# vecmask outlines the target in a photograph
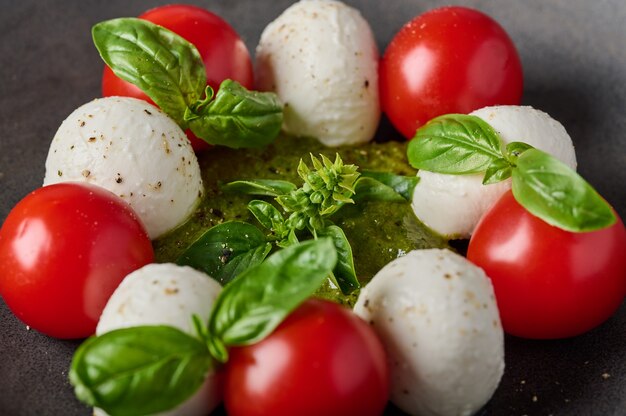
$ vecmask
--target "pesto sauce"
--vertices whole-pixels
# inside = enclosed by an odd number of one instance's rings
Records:
[[[355,164],[362,169],[388,171],[402,175],[415,175],[415,170],[406,162],[406,142],[371,143],[355,147],[327,148],[314,139],[290,137],[281,135],[274,143],[262,149],[233,149],[217,147],[198,155],[206,193],[196,211],[186,223],[154,242],[156,261],[161,262],[173,262],[186,248],[209,228],[225,221],[238,220],[260,225],[247,209],[247,203],[253,199],[273,200],[272,198],[256,197],[233,192],[225,193],[220,190],[220,185],[239,179],[280,179],[290,181],[301,187],[302,181],[297,174],[296,169],[301,158],[310,165],[309,153],[316,155],[321,153],[334,160],[335,151],[339,153],[346,164]],[[383,266],[399,256],[413,249],[436,248],[448,247],[447,240],[431,231],[416,218],[409,203],[369,202],[360,202],[355,205],[346,205],[330,218],[342,228],[351,244],[358,278],[364,286]],[[318,291],[318,295],[352,305],[356,299],[357,294],[347,297],[328,283]]]

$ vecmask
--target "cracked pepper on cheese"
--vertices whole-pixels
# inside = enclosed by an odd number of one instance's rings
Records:
[[[151,239],[155,239],[184,222],[195,209],[204,191],[198,162],[185,134],[175,122],[154,106],[138,99],[122,97],[109,97],[94,100],[78,108],[62,123],[51,143],[46,163],[45,185],[69,181],[88,182],[105,188],[124,199],[133,208],[144,224]]]

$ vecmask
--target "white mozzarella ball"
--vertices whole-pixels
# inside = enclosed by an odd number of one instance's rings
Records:
[[[294,135],[315,137],[328,146],[336,146],[362,143],[373,139],[380,117],[380,109],[378,93],[378,50],[370,27],[357,10],[338,1],[326,0],[306,0],[295,3],[287,9],[263,31],[256,53],[256,65],[257,85],[262,90],[275,91],[285,105],[283,130]]]
[[[417,217],[432,229],[442,235],[457,238],[469,238],[481,217],[511,186],[510,179],[496,184],[482,185],[483,174],[469,175],[451,175],[420,171],[418,175],[420,180],[414,191],[412,206]],[[523,142],[548,153],[560,160],[573,169],[576,169],[576,158],[572,140],[562,125],[547,114],[528,106],[497,106],[482,108],[472,113],[492,126],[498,133],[505,144],[516,141]]]
[[[45,185],[69,181],[88,182],[110,190],[130,204],[144,224],[150,237],[154,239],[181,224],[194,210],[203,192],[202,180],[198,162],[185,134],[175,122],[157,108],[141,100],[124,97],[109,97],[92,101],[76,109],[61,125],[52,141],[46,162]]]
[[[221,285],[205,274],[188,267],[171,264],[149,264],[129,274],[117,288],[105,306],[96,329],[97,336],[116,329],[145,325],[169,325],[195,336],[191,315],[195,314],[206,321],[217,297],[221,290]],[[211,373],[197,392],[186,401],[175,409],[157,414],[161,416],[205,416],[220,404],[218,380]],[[100,409],[94,409],[95,416],[107,414]]]
[[[383,268],[361,292],[354,309],[355,313],[371,324],[385,345],[391,374],[391,401],[404,411],[412,415],[447,416],[472,415],[491,398],[504,372],[504,336],[491,282],[484,272],[464,258],[447,250],[432,249],[413,251],[393,261]]]

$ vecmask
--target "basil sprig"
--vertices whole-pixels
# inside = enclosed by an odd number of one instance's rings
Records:
[[[218,362],[227,362],[229,347],[255,343],[269,335],[284,319],[293,310],[316,290],[335,266],[337,255],[330,238],[321,238],[291,246],[272,255],[264,262],[248,269],[223,288],[216,301],[205,325],[199,317],[193,317],[197,335],[193,336],[168,326],[141,326],[115,330],[89,339],[78,348],[72,361],[69,377],[78,398],[89,405],[101,408],[111,415],[146,415],[168,410],[178,406],[195,392]]]
[[[273,197],[275,201],[253,200],[249,202],[248,209],[268,235],[253,225],[239,222],[228,222],[211,228],[182,254],[177,261],[204,271],[221,282],[228,281],[244,270],[246,265],[251,265],[262,260],[269,250],[268,246],[273,243],[278,247],[288,247],[304,239],[328,236],[333,241],[339,260],[334,270],[328,276],[332,284],[347,295],[360,288],[354,263],[352,249],[343,230],[332,222],[331,216],[346,204],[370,200],[393,202],[403,202],[410,200],[418,180],[416,176],[407,177],[385,172],[368,171],[358,172],[357,166],[344,164],[340,156],[336,154],[334,162],[322,154],[319,159],[311,154],[312,169],[301,160],[296,170],[304,183],[299,187],[291,182],[280,180],[254,179],[234,181],[221,186],[223,191],[238,192],[261,197]],[[233,267],[229,266],[231,261],[237,264]],[[223,257],[224,252],[232,257]]]
[[[561,162],[550,155],[522,142],[513,142],[504,147],[500,136],[485,122],[476,116],[457,114],[450,114],[435,118],[418,130],[414,139],[409,143],[407,151],[409,162],[415,168],[438,173],[463,175],[484,172],[483,184],[491,184],[512,178],[512,191],[515,198],[526,210],[548,223],[568,231],[583,232],[601,229],[612,225],[616,220],[615,214],[609,205],[581,176]]]
[[[235,148],[264,146],[276,138],[282,126],[283,107],[275,93],[249,91],[235,81],[225,80],[215,95],[212,88],[206,85],[206,71],[201,57],[194,45],[178,35],[156,24],[138,18],[118,18],[96,24],[92,29],[93,41],[102,58],[118,77],[137,86],[147,95],[184,130],[190,128],[195,135],[211,144]]]
[[[184,120],[195,135],[214,145],[222,145],[234,148],[249,147],[262,147],[272,142],[277,136],[282,126],[283,114],[282,106],[276,94],[267,92],[249,91],[235,81],[224,80],[214,98],[212,87],[206,86],[206,98],[186,109],[184,116]]]
[[[332,241],[326,237],[293,245],[274,254],[261,264],[247,270],[225,287],[223,291],[217,299],[208,322],[209,348],[215,358],[222,362],[228,361],[227,347],[249,345],[259,341],[271,333],[289,313],[321,286],[325,278],[333,269],[337,260],[337,254]]]

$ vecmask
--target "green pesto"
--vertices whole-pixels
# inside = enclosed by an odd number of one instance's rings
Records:
[[[291,181],[299,187],[302,183],[296,172],[299,160],[303,158],[309,163],[309,152],[317,155],[321,153],[334,160],[334,152],[339,152],[345,163],[355,164],[363,169],[389,171],[403,175],[415,175],[415,170],[406,162],[406,142],[375,143],[354,147],[326,148],[314,139],[280,136],[275,143],[263,149],[241,149],[235,150],[222,147],[214,148],[198,156],[206,191],[205,196],[194,215],[187,222],[170,233],[154,242],[156,258],[159,262],[174,261],[186,247],[210,227],[228,220],[240,220],[259,225],[246,206],[253,197],[236,193],[225,193],[220,190],[221,184],[240,179],[279,179]],[[357,274],[362,284],[367,283],[378,270],[395,258],[413,249],[448,247],[446,240],[432,232],[415,217],[409,203],[369,202],[360,202],[355,205],[346,205],[332,217],[333,221],[343,229],[352,246]],[[356,300],[356,294],[348,298],[327,284],[318,292],[320,296],[351,304]]]

